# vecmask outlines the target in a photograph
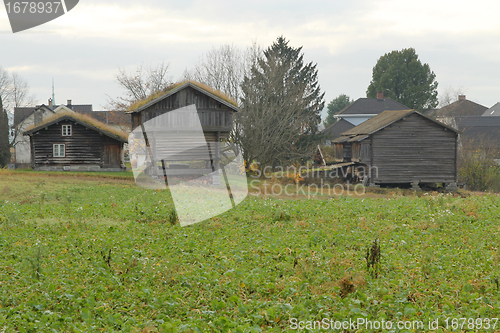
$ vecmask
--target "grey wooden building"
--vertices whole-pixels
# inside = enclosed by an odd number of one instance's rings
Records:
[[[336,148],[336,161],[349,162],[358,167],[362,166],[366,171],[370,184],[374,185],[385,184],[413,184],[415,188],[419,184],[444,183],[451,189],[456,187],[457,177],[457,153],[458,131],[450,127],[412,110],[403,110],[399,111],[386,111],[345,132],[338,138],[332,141]]]
[[[60,112],[24,132],[24,134],[30,136],[31,155],[31,166],[34,170],[67,171],[121,171],[125,169],[123,161],[123,144],[127,142],[127,134],[88,117],[72,112]]]
[[[132,129],[135,134],[140,126],[147,140],[149,158],[151,165],[156,165],[161,161],[164,169],[168,169],[169,174],[203,174],[211,172],[219,168],[219,142],[228,139],[233,126],[233,114],[239,110],[236,102],[221,92],[200,83],[192,81],[186,81],[172,86],[155,96],[131,106],[128,112],[132,117]],[[185,117],[178,110],[195,106],[199,122]],[[196,123],[201,125],[203,133],[201,140],[195,127]],[[193,166],[184,162],[198,161],[204,165]],[[174,167],[181,170],[172,170]],[[147,129],[143,127],[147,123]]]

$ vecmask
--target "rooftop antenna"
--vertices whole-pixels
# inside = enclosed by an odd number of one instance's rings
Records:
[[[54,78],[52,78],[52,104],[55,106],[56,105],[55,100],[54,83]]]

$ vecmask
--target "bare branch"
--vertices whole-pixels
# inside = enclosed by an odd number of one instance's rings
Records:
[[[184,71],[183,79],[192,79],[208,85],[213,88],[221,91],[239,101],[241,94],[241,84],[245,75],[249,72],[251,66],[257,57],[261,52],[260,48],[254,43],[251,47],[244,51],[231,44],[226,44],[217,48],[213,48],[205,54],[203,54],[198,62],[193,69]]]
[[[169,63],[162,62],[155,67],[151,66],[146,68],[143,64],[139,65],[135,70],[135,73],[129,73],[123,68],[119,68],[116,78],[117,83],[124,89],[124,96],[118,97],[115,99],[109,97],[106,107],[109,110],[125,110],[132,104],[164,89],[172,84],[172,77],[168,75]]]
[[[10,97],[14,107],[31,106],[36,103],[36,99],[34,95],[29,93],[29,87],[27,81],[18,74],[14,72],[11,76],[11,92]]]

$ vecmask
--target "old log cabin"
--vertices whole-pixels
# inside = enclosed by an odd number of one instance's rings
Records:
[[[123,144],[127,142],[128,136],[127,134],[89,117],[70,111],[57,112],[54,116],[48,118],[38,125],[27,129],[24,135],[29,135],[31,148],[31,166],[34,170],[73,171],[124,171],[123,156]]]
[[[167,169],[167,174],[207,174],[219,168],[219,143],[229,138],[229,134],[233,127],[233,113],[238,111],[237,102],[226,95],[203,84],[193,81],[187,81],[173,85],[161,92],[131,106],[128,111],[132,116],[133,135],[143,133],[147,141],[148,153],[151,157],[147,158],[150,165],[157,165],[161,160],[163,169]]]
[[[456,186],[457,176],[457,151],[458,131],[448,126],[429,118],[414,110],[403,110],[399,111],[386,111],[345,132],[332,142],[335,147],[335,155],[338,162],[350,162],[354,165],[360,166],[369,171],[369,181],[371,185],[388,184],[413,184],[415,189],[421,184],[428,184],[443,183],[453,190]]]

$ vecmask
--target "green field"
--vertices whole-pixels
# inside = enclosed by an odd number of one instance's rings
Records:
[[[184,228],[178,226],[168,191],[145,190],[137,187],[130,176],[58,173],[0,171],[0,332],[273,332],[293,331],[293,323],[311,324],[326,319],[330,322],[363,319],[369,321],[416,324],[412,329],[371,330],[363,326],[357,332],[429,332],[428,322],[440,321],[436,332],[500,331],[500,324],[493,319],[500,317],[500,197],[496,195],[457,195],[435,194],[404,195],[398,191],[387,192],[380,198],[358,198],[327,196],[282,199],[251,196],[234,209],[212,219]],[[380,263],[367,270],[366,251],[379,239],[381,254]],[[349,327],[344,332],[356,332]]]

